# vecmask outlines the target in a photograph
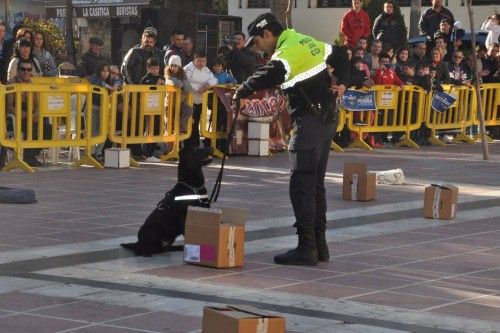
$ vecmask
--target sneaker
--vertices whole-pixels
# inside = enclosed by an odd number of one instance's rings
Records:
[[[163,161],[161,159],[154,156],[149,156],[151,157],[146,158],[146,162],[155,162],[155,163]]]

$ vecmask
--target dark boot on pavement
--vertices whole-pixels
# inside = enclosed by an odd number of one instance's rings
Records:
[[[329,251],[326,240],[325,233],[325,229],[321,230],[316,229],[315,232],[316,245],[318,258],[319,261],[328,261],[330,257],[329,255]]]
[[[285,253],[277,255],[274,258],[275,263],[285,265],[299,265],[316,266],[318,263],[318,256],[316,246],[316,240],[314,230],[306,230],[298,229],[297,233],[299,240],[297,248],[290,250]]]

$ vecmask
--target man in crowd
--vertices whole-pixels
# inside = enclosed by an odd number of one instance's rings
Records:
[[[34,70],[33,65],[29,60],[21,59],[17,64],[17,69],[16,76],[8,84],[20,83],[23,84],[31,83],[32,75]],[[28,123],[27,118],[29,114],[28,106],[29,107],[29,92],[22,92],[20,101],[21,103],[21,127],[23,135],[26,136]],[[27,148],[23,150],[23,159],[29,166],[36,167],[42,166],[42,163],[38,161],[37,156],[40,153],[41,149],[37,148]],[[39,107],[37,94],[33,92],[32,101],[32,134],[35,141],[38,137],[38,128],[37,124]],[[6,103],[7,113],[16,115],[16,99],[14,94],[8,94]],[[48,141],[51,137],[51,126],[46,119],[44,120],[43,129],[44,139]]]
[[[168,62],[169,58],[173,55],[178,55],[181,59],[181,60],[185,57],[183,52],[182,49],[182,45],[184,41],[184,35],[181,31],[177,30],[173,30],[170,37],[171,43],[171,44],[167,46],[165,50],[164,65],[168,67]],[[184,63],[187,60],[183,60]]]
[[[1,79],[6,75],[4,72],[5,70],[3,65],[4,59],[4,52],[5,48],[4,46],[5,42],[6,26],[5,22],[1,21],[0,22],[0,83],[6,83]]]
[[[349,11],[345,13],[342,19],[341,26],[341,31],[345,38],[344,44],[352,47],[356,46],[356,44],[359,38],[362,37],[368,38],[371,33],[371,26],[370,19],[366,11],[361,9],[362,5],[361,0],[352,0],[352,7]]]
[[[243,32],[238,31],[234,34],[232,44],[227,46],[231,49],[227,56],[228,58],[228,66],[238,83],[240,83],[244,81],[250,76],[254,73],[257,68],[257,54],[250,49],[249,47],[245,47],[245,41],[246,37]]]
[[[402,40],[400,31],[402,28],[394,14],[394,2],[391,0],[386,0],[383,6],[383,11],[374,21],[372,32],[373,32],[373,38],[377,40],[381,40],[384,48],[390,45],[396,48],[396,49],[405,44],[406,40]]]
[[[130,49],[125,56],[122,63],[121,70],[126,84],[140,84],[141,80],[146,74],[147,60],[152,57],[159,59],[163,59],[162,51],[156,47],[157,35],[157,29],[150,27],[144,29],[141,39],[141,43]],[[164,66],[162,63],[160,67],[160,72],[163,72]]]
[[[110,63],[109,59],[102,54],[104,41],[101,38],[94,36],[89,39],[89,46],[87,52],[82,55],[80,62],[77,67],[77,73],[79,77],[86,77],[88,78],[94,74],[95,74],[98,64],[103,63]]]
[[[448,65],[450,80],[451,78],[451,84],[460,85],[470,85],[472,80],[472,72],[468,70],[468,69],[463,63],[464,55],[461,50],[454,51],[450,61]]]
[[[420,18],[419,23],[419,28],[422,35],[427,35],[428,39],[432,39],[436,31],[438,31],[440,23],[443,19],[447,19],[452,25],[455,22],[454,17],[450,10],[449,10],[443,6],[443,0],[432,0],[432,6],[423,12]]]
[[[364,62],[365,60],[365,62],[368,66],[371,72],[373,72],[377,69],[379,68],[379,55],[381,54],[382,50],[382,42],[378,40],[373,40],[371,44],[371,49],[370,53],[365,54]]]
[[[184,36],[184,40],[182,44],[182,47],[183,57],[181,57],[183,67],[185,66],[194,60],[194,44],[191,37],[189,36]]]
[[[411,59],[415,62],[415,65],[417,69],[421,67],[422,64],[427,64],[430,62],[430,58],[426,57],[427,51],[427,44],[424,42],[420,42],[415,45],[415,46],[413,50],[413,54]]]
[[[279,264],[298,265],[317,265],[318,261],[328,261],[329,253],[325,238],[326,220],[326,204],[324,180],[329,153],[329,148],[337,126],[336,115],[336,98],[344,93],[349,81],[349,66],[345,49],[341,47],[328,45],[311,37],[299,33],[292,29],[284,29],[272,14],[267,13],[259,16],[248,26],[249,42],[253,42],[261,49],[274,57],[242,84],[235,94],[235,98],[244,98],[259,90],[280,86],[288,94],[293,125],[293,133],[290,139],[289,148],[291,161],[290,196],[296,220],[295,225],[299,239],[297,248],[274,257],[274,261]],[[336,83],[330,75],[328,67],[336,78]]]

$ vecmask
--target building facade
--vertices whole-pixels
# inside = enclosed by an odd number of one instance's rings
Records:
[[[292,21],[294,28],[302,32],[310,35],[329,43],[333,43],[335,39],[339,39],[340,26],[342,17],[351,5],[351,0],[291,0],[293,5],[292,12]],[[262,13],[270,11],[269,0],[228,0],[228,15],[242,16],[242,24],[245,34],[247,25],[257,16]],[[488,16],[500,11],[500,3],[496,0],[473,0],[474,19],[476,28],[479,28],[483,20]],[[461,21],[464,29],[469,30],[470,28],[467,7],[464,0],[444,0],[444,5],[451,10],[454,15],[456,20]],[[400,6],[401,11],[405,18],[406,25],[409,29],[410,21],[410,0],[394,0]],[[422,0],[422,11],[430,7],[430,0]]]

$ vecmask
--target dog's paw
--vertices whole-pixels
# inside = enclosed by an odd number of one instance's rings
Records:
[[[138,245],[137,242],[135,243],[121,243],[120,245],[124,248],[130,250],[134,250],[136,249]]]

